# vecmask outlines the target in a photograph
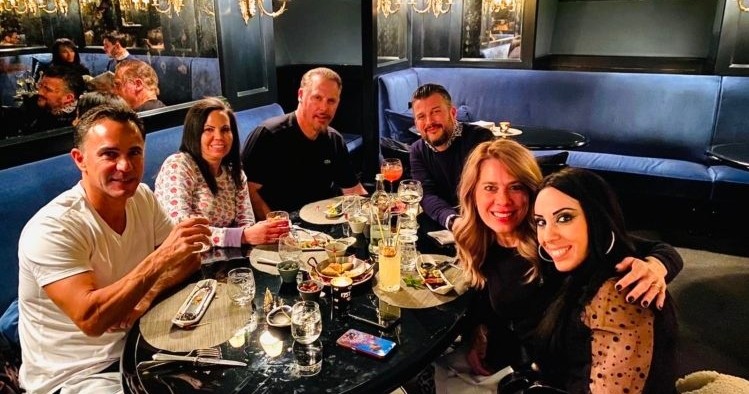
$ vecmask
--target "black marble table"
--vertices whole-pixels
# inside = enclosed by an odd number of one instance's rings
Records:
[[[749,170],[749,143],[729,143],[725,144],[714,145],[707,150],[707,154],[731,166],[745,170]]]
[[[292,348],[293,340],[289,328],[268,327],[261,307],[266,286],[288,304],[292,304],[299,299],[295,284],[283,284],[280,277],[254,270],[257,288],[254,304],[257,309],[257,327],[246,335],[246,342],[241,347],[233,347],[228,341],[220,345],[224,359],[245,361],[248,367],[194,366],[188,363],[171,363],[144,373],[137,368],[138,362],[150,360],[152,355],[159,351],[145,341],[137,325],[131,331],[127,338],[121,361],[124,392],[141,393],[179,393],[202,392],[229,393],[283,393],[298,392],[321,393],[387,393],[409,380],[443,352],[459,333],[461,320],[471,297],[466,294],[437,307],[421,309],[400,309],[401,319],[397,326],[386,330],[333,313],[328,288],[320,302],[323,319],[323,330],[319,340],[323,349],[322,372],[312,377],[302,377],[295,373],[295,363]],[[350,327],[395,341],[397,346],[386,359],[380,360],[361,355],[336,345],[335,341]],[[202,270],[188,282],[225,275],[228,270],[237,266],[251,266],[245,250],[234,253],[238,258],[204,265]],[[377,306],[378,300],[373,292],[371,280],[353,287],[352,305],[361,304]],[[283,341],[282,355],[270,358],[259,344],[259,336],[267,329]],[[454,254],[454,249],[441,248],[425,235],[420,234],[419,249],[426,253]],[[354,247],[358,256],[366,253],[367,240],[361,235]],[[302,224],[308,228],[316,227]]]

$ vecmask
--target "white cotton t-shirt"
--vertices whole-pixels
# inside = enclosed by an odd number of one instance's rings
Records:
[[[47,295],[42,286],[84,272],[93,271],[97,287],[104,287],[120,279],[141,262],[165,240],[173,226],[146,184],[141,184],[126,205],[126,228],[121,236],[112,230],[85,199],[85,192],[80,183],[61,194],[36,213],[24,227],[19,240],[19,332],[22,350],[22,363],[20,371],[20,384],[30,393],[48,393],[56,390],[65,382],[72,379],[79,380],[100,371],[119,359],[124,344],[125,332],[105,333],[98,337],[86,336],[72,321]],[[122,310],[123,316],[129,312]]]

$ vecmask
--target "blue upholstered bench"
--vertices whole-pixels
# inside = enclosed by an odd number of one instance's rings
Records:
[[[576,131],[588,137],[589,145],[570,152],[567,163],[572,166],[583,167],[603,173],[620,189],[638,190],[657,195],[703,201],[749,197],[749,173],[720,165],[710,160],[704,152],[713,143],[749,140],[749,118],[742,115],[749,106],[749,78],[699,75],[521,70],[470,68],[410,68],[378,76],[378,116],[380,136],[396,138],[405,134],[413,122],[409,107],[410,97],[417,87],[425,83],[439,83],[446,87],[464,120],[510,121],[514,124]]]

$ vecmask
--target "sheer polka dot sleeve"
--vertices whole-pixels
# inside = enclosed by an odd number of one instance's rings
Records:
[[[590,378],[590,389],[592,393],[639,393],[643,391],[652,360],[654,333],[654,313],[649,309],[640,307],[639,304],[630,304],[625,301],[626,292],[618,293],[615,289],[616,280],[608,280],[599,290],[585,310],[583,321],[592,331],[591,345],[592,355]]]

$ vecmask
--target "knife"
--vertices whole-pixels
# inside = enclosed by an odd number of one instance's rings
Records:
[[[281,263],[280,262],[280,261],[271,260],[263,257],[258,257],[256,261],[257,264],[262,264],[267,265],[274,266],[274,267]]]
[[[195,357],[175,355],[161,353],[157,353],[152,356],[153,360],[158,361],[177,361],[190,362],[198,364],[211,364],[215,365],[236,366],[241,366],[246,367],[247,365],[245,362],[207,357]]]

